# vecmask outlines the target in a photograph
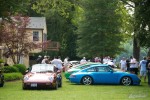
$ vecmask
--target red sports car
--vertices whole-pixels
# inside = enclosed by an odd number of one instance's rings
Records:
[[[24,75],[22,88],[24,89],[35,88],[40,88],[53,89],[57,89],[57,88],[62,86],[62,79],[60,71],[56,71],[55,65],[51,64],[36,64],[31,67],[31,70],[28,71],[26,75]]]

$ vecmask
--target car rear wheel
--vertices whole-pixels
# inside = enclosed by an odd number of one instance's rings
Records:
[[[93,83],[93,79],[89,76],[84,76],[82,79],[82,84],[87,85],[91,85]]]
[[[132,84],[132,79],[131,78],[126,76],[127,77],[123,77],[121,80],[121,84],[122,84],[126,86],[128,86]]]

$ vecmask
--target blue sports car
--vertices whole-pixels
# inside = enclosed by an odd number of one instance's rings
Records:
[[[120,84],[128,86],[129,85],[139,85],[141,81],[138,77],[137,75],[126,72],[116,71],[113,69],[108,65],[102,64],[98,64],[100,65],[94,65],[90,67],[84,69],[78,72],[74,73],[70,75],[69,80],[73,83],[88,85],[95,84]]]

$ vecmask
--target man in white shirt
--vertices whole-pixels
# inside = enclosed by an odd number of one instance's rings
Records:
[[[130,59],[131,59],[130,62],[130,72],[137,75],[138,73],[138,63],[136,59],[131,56]]]
[[[82,60],[81,58],[80,64],[88,63],[87,62],[85,57],[84,56]]]
[[[125,57],[124,56],[120,62],[120,67],[122,71],[127,71],[127,66]]]
[[[139,66],[140,66],[140,79],[141,79],[143,75],[144,77],[144,82],[146,82],[146,78],[147,72],[146,65],[147,61],[145,56],[142,61],[141,59]]]
[[[56,69],[57,67],[59,71],[60,70],[61,71],[63,67],[62,66],[62,62],[59,56],[59,58],[57,57],[53,57],[55,58],[51,61],[51,65],[52,64],[56,65]]]

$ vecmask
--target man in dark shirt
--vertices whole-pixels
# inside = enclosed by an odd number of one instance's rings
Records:
[[[148,84],[150,87],[150,57],[148,57],[147,61],[146,66],[148,73]]]

